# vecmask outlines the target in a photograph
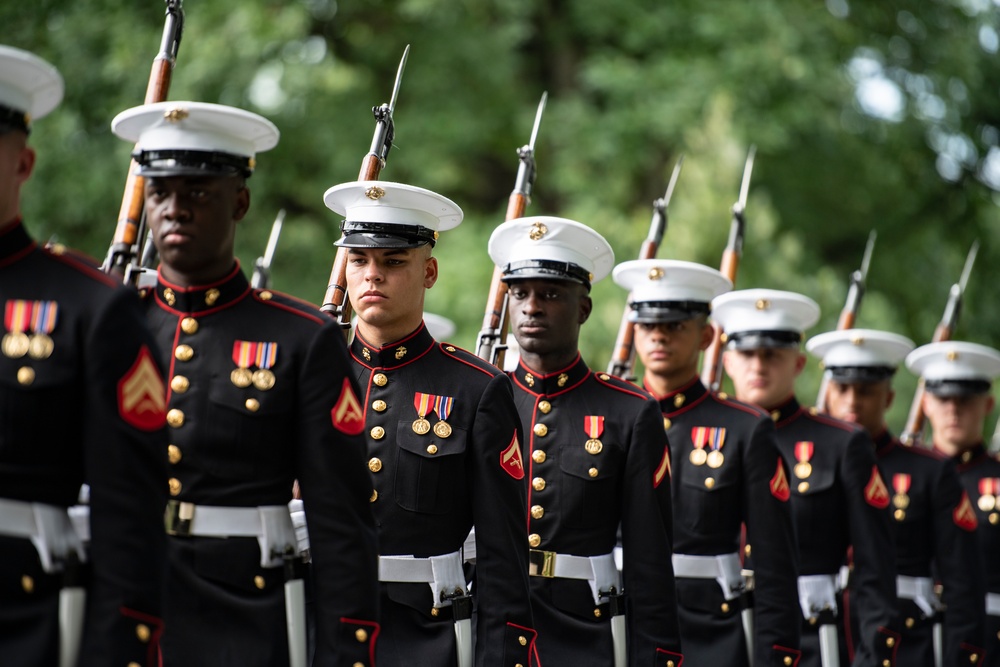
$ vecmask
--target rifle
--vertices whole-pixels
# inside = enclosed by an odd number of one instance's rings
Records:
[[[872,230],[868,239],[860,268],[851,274],[849,280],[849,287],[846,299],[838,321],[837,330],[844,330],[854,328],[865,290],[865,283],[875,242],[877,237],[876,231]],[[820,412],[826,412],[826,396],[831,376],[829,372],[825,371],[822,378],[815,405]]]
[[[635,323],[629,319],[630,307],[626,303],[612,357],[609,363],[607,373],[629,381],[634,381],[635,352],[634,343],[634,335]],[[683,163],[683,155],[681,155],[676,164],[664,196],[653,202],[653,214],[648,234],[641,247],[638,260],[655,258],[667,227],[667,209]]]
[[[477,356],[502,369],[507,346],[506,340],[509,324],[507,284],[502,281],[502,268],[494,267],[482,328],[477,338],[476,349]],[[547,91],[543,93],[537,109],[535,119],[529,142],[517,150],[519,158],[519,166],[514,188],[509,197],[505,221],[522,217],[529,202],[536,175],[536,166],[534,158],[534,148],[541,120],[547,100]]]
[[[143,212],[144,198],[144,179],[136,174],[139,165],[131,159],[115,233],[102,268],[107,273],[121,276],[125,284],[136,286],[143,271],[142,262],[144,246],[148,244],[145,217]],[[166,14],[159,52],[153,62],[145,96],[144,104],[166,101],[183,31],[184,17],[181,0],[166,0]]]
[[[729,238],[722,258],[720,270],[735,286],[738,269],[742,253],[745,231],[745,209],[756,150],[755,145],[751,145],[746,160],[739,198],[732,208],[732,217]],[[715,332],[713,341],[704,353],[701,380],[708,389],[714,392],[720,390],[722,379],[722,369],[721,358],[723,349],[722,330],[718,325],[712,324]]]
[[[965,289],[978,252],[979,244],[978,239],[971,246],[959,281],[951,286],[942,318],[935,330],[932,342],[950,341],[954,333],[960,313]],[[920,378],[911,405],[905,428],[900,437],[901,442],[908,445],[918,445],[922,439],[925,416],[922,409],[922,401],[925,390],[924,378]]]
[[[281,231],[286,213],[285,209],[281,209],[274,220],[267,245],[263,256],[257,258],[254,263],[254,269],[251,280],[251,286],[256,289],[265,289],[269,287],[271,282],[271,275],[270,270],[277,244]]]
[[[376,124],[370,149],[363,159],[358,181],[377,181],[381,171],[384,167],[394,139],[394,128],[393,113],[410,47],[407,44],[399,64],[390,101],[372,108]],[[347,338],[350,334],[352,308],[347,295],[346,271],[349,249],[339,246],[321,308],[321,310],[330,314],[337,320]]]

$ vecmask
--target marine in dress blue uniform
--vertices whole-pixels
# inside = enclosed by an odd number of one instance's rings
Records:
[[[517,407],[528,441],[530,489],[527,540],[531,549],[532,603],[539,635],[539,652],[543,665],[640,665],[679,666],[682,660],[672,563],[672,522],[669,448],[658,404],[645,392],[620,379],[591,371],[578,352],[579,329],[591,313],[590,285],[610,273],[614,254],[602,236],[576,221],[550,217],[530,217],[504,222],[492,234],[488,249],[508,285],[512,331],[520,348],[519,366],[512,372]],[[620,528],[624,554],[621,580],[612,558]]]
[[[673,471],[674,552],[673,559],[678,595],[678,607],[686,667],[750,664],[746,635],[749,630],[754,666],[797,664],[800,620],[796,580],[797,556],[789,509],[788,470],[776,446],[773,420],[759,408],[708,391],[698,378],[698,359],[715,332],[707,322],[712,298],[731,289],[731,282],[716,270],[688,262],[656,259],[624,262],[614,269],[614,281],[629,291],[630,318],[635,324],[635,347],[644,367],[643,385],[659,402],[671,447]],[[745,523],[747,540],[755,546],[752,594],[741,572],[741,528]]]
[[[754,289],[725,293],[712,301],[713,316],[726,335],[725,369],[732,379],[738,397],[768,410],[777,427],[777,445],[791,471],[791,507],[799,551],[799,591],[803,620],[801,645],[803,666],[819,667],[827,628],[836,627],[840,641],[827,643],[829,662],[874,667],[894,664],[899,637],[894,628],[896,616],[894,546],[889,514],[890,494],[877,466],[874,443],[860,427],[836,420],[801,406],[794,396],[794,382],[806,361],[799,349],[803,331],[819,320],[819,307],[809,298],[792,292]],[[849,594],[855,601],[859,632],[853,636],[844,620],[847,606],[840,604],[838,574],[847,561],[849,547],[852,554]],[[847,645],[838,660],[836,643]]]
[[[823,333],[807,341],[806,349],[821,359],[831,381],[827,393],[827,411],[834,417],[862,425],[875,440],[880,470],[890,489],[896,547],[897,592],[901,639],[897,663],[917,667],[934,667],[936,653],[941,655],[941,664],[952,667],[976,664],[983,656],[982,644],[984,615],[981,585],[984,576],[976,539],[973,509],[958,477],[954,463],[935,451],[902,445],[886,427],[885,414],[893,401],[892,378],[901,362],[914,346],[910,339],[888,332],[864,329],[851,329]],[[941,633],[935,647],[935,625]],[[935,583],[944,588],[938,596]]]
[[[26,144],[31,118],[42,118],[60,102],[64,83],[53,67],[30,53],[4,46],[0,48],[0,171],[5,177],[0,186],[0,299],[4,315],[0,367],[3,416],[0,420],[0,630],[0,661],[6,666],[54,667],[62,659],[78,665],[159,665],[162,592],[166,570],[162,514],[166,496],[165,390],[161,371],[135,295],[59,246],[42,249],[22,226],[19,208],[19,187],[31,174],[35,152]],[[70,642],[60,643],[60,588],[86,589],[85,623],[78,662],[73,661]],[[90,544],[86,554],[66,514],[85,482],[90,485]],[[79,579],[83,559],[90,577]]]
[[[907,368],[924,378],[926,392],[921,406],[931,425],[933,448],[955,462],[964,490],[972,503],[956,513],[956,520],[974,528],[986,577],[978,580],[978,593],[985,596],[985,631],[982,643],[984,654],[971,654],[968,663],[993,667],[1000,665],[1000,503],[1000,461],[985,448],[982,435],[985,419],[995,405],[990,392],[993,380],[1000,374],[1000,351],[971,342],[950,341],[920,346],[906,357]]]
[[[371,506],[377,521],[380,553],[381,607],[380,665],[464,665],[466,659],[479,666],[513,667],[532,664],[535,637],[528,593],[526,545],[523,540],[526,490],[520,431],[509,378],[468,351],[434,340],[422,320],[424,294],[437,280],[437,259],[431,255],[439,233],[460,224],[462,209],[441,195],[411,185],[376,181],[343,183],[328,189],[325,204],[344,218],[339,245],[348,248],[347,285],[350,300],[359,317],[351,349],[354,376],[362,389]],[[475,569],[470,583],[462,561],[475,558]],[[475,630],[470,628],[471,603],[475,606]]]
[[[169,370],[168,410],[170,479],[167,521],[171,574],[166,611],[168,627],[163,643],[167,665],[288,665],[290,660],[285,597],[286,572],[296,566],[295,537],[287,507],[297,478],[310,523],[312,579],[316,629],[313,665],[372,664],[377,633],[376,542],[364,464],[363,425],[357,388],[350,375],[345,343],[337,324],[314,307],[274,291],[252,289],[233,254],[234,227],[250,206],[245,180],[252,173],[256,154],[276,144],[279,132],[268,120],[240,109],[193,102],[170,102],[134,108],[118,114],[112,125],[116,135],[138,144],[135,154],[143,178],[147,219],[161,260],[157,284],[145,296],[146,315]]]

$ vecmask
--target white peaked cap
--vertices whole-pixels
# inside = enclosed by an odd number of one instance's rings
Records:
[[[27,114],[19,119],[27,129],[31,120],[41,118],[56,108],[63,98],[64,89],[63,79],[57,70],[49,63],[28,51],[0,44],[0,105],[20,114]]]
[[[729,347],[741,349],[749,349],[769,347],[797,347],[801,341],[802,333],[818,321],[820,314],[818,303],[803,295],[792,292],[767,289],[749,289],[725,293],[712,300],[712,315],[714,322],[723,328]]]

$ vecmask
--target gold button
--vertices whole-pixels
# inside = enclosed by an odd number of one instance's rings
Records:
[[[32,384],[35,378],[35,371],[29,367],[20,367],[17,372],[17,381],[23,385],[28,385]]]
[[[532,518],[537,519],[541,519],[544,515],[544,508],[539,505],[535,505],[531,507],[531,514]]]
[[[184,317],[181,322],[181,328],[184,333],[189,335],[193,334],[197,332],[199,327],[197,320],[191,317]]]
[[[430,612],[431,616],[434,617],[438,617],[440,612],[438,608],[432,608]]]
[[[377,412],[384,412],[387,408],[387,403],[383,400],[375,400],[372,405],[373,409]]]
[[[894,512],[894,516],[895,520],[899,521],[903,521],[905,518],[905,511],[901,509],[896,509]]]
[[[379,472],[382,468],[382,463],[380,459],[376,457],[374,457],[369,460],[368,465],[370,471],[374,473]]]
[[[718,392],[718,397],[723,400],[727,400],[729,395],[725,392]],[[791,660],[790,656],[785,658],[790,662],[786,663],[787,664],[791,664]]]
[[[895,639],[892,637],[888,637],[886,640],[886,646],[892,648],[895,644]]]
[[[245,406],[248,411],[254,412],[258,411],[260,407],[260,403],[257,399],[253,398],[248,398],[245,402]]]
[[[973,653],[969,655],[970,659],[970,663],[975,664],[979,663],[978,662],[978,658],[979,658],[978,654]]]
[[[379,426],[374,426],[370,431],[370,435],[373,439],[378,440],[382,439],[385,435],[385,431],[383,427]]]
[[[671,420],[668,418],[664,418],[663,421],[663,425],[665,430],[669,430],[672,424]]]
[[[272,300],[273,296],[272,292],[266,290],[259,293],[259,298],[263,301],[267,301]]]
[[[595,478],[599,475],[597,467],[593,467],[588,470],[588,474],[591,478]]]
[[[750,557],[752,549],[750,544],[746,544],[744,548],[744,552],[746,557]]]
[[[181,344],[176,347],[174,351],[174,355],[177,360],[184,362],[189,361],[194,355],[194,351],[192,347],[185,344]]]
[[[889,659],[884,659],[882,662],[882,667],[892,667],[892,661]]]
[[[264,577],[260,575],[256,575],[253,580],[255,587],[259,589],[263,589],[266,584]]]
[[[182,454],[180,448],[172,444],[168,446],[168,459],[171,464],[177,464],[182,458]]]
[[[538,409],[544,414],[548,414],[552,408],[551,403],[545,400],[541,400],[538,405]]]
[[[168,481],[169,493],[173,496],[177,496],[181,492],[182,486],[181,482],[175,478],[170,478]]]
[[[370,503],[374,503],[378,498],[378,491],[373,489],[372,493],[369,499]]]
[[[26,593],[31,594],[34,589],[34,581],[32,577],[28,575],[23,575],[21,578],[21,582],[22,588]]]
[[[456,350],[455,346],[449,345],[444,348],[449,352],[455,352]]]
[[[777,421],[780,417],[781,415],[780,411],[776,410],[770,413],[770,415],[773,421]]]
[[[539,491],[543,490],[546,485],[545,478],[537,477],[532,480],[532,486],[534,490]]]
[[[537,423],[533,428],[534,434],[540,437],[544,437],[548,433],[548,429],[546,425],[541,423]]]
[[[817,625],[818,618],[814,616],[808,619],[809,624],[813,626]]]
[[[709,477],[704,480],[704,484],[706,488],[710,489],[714,487],[715,483],[715,482],[714,478]]]
[[[720,607],[722,612],[724,613],[728,613],[730,609],[729,603],[723,602]]]
[[[546,459],[546,455],[545,451],[541,450],[536,450],[532,452],[532,458],[535,463],[543,463]]]
[[[529,534],[529,545],[534,548],[539,546],[541,542],[541,537],[537,534]]]
[[[791,656],[785,656],[783,660],[783,664],[787,666],[789,666],[793,664],[793,660]]]
[[[673,660],[668,660],[666,664],[666,667],[675,667],[675,664]]]
[[[174,408],[168,411],[166,418],[167,423],[172,427],[177,428],[183,425],[185,420],[185,416],[182,410]]]
[[[386,385],[388,380],[386,375],[382,373],[377,373],[373,376],[372,380],[376,385],[381,387]]]
[[[426,449],[427,452],[432,455],[436,454],[438,450],[438,448],[435,444],[431,443],[433,444],[428,445]]]
[[[911,617],[907,617],[909,618],[906,618],[904,623],[906,628],[908,629],[912,629],[914,627],[915,623],[915,619]],[[1000,635],[1000,633],[997,634]]]
[[[368,634],[366,630],[362,628],[360,628],[355,631],[355,636],[358,642],[365,643],[368,639]]]
[[[134,661],[128,663],[127,667],[142,667],[138,662],[134,662]]]
[[[147,625],[143,624],[138,624],[136,627],[136,635],[140,642],[145,643],[149,641],[151,633],[150,629]]]
[[[170,387],[176,393],[183,393],[187,391],[190,385],[189,379],[181,375],[175,375],[171,380]]]
[[[595,618],[600,618],[602,614],[600,609],[599,608],[595,608],[593,613]]]
[[[365,667],[365,665],[361,662],[355,662],[352,667]]]
[[[527,638],[523,636],[518,636],[518,641],[521,646],[525,646],[527,643]]]
[[[1000,515],[994,512],[989,515],[988,519],[989,523],[993,525],[997,525],[1000,520]]]
[[[810,486],[808,482],[804,481],[799,483],[797,488],[799,493],[805,493],[809,490]]]

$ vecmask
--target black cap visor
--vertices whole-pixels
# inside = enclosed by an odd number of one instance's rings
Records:
[[[991,385],[990,381],[979,379],[949,379],[945,380],[925,380],[925,390],[938,397],[945,398],[962,396],[986,394],[990,391]]]
[[[889,366],[837,366],[825,368],[829,372],[831,380],[843,384],[874,383],[891,378],[896,372],[895,367]]]
[[[437,233],[429,228],[417,225],[405,225],[399,224],[345,221],[341,223],[342,238],[335,242],[334,246],[353,248],[397,248],[402,249],[415,248],[429,243],[433,246],[436,242]]]
[[[649,324],[676,322],[692,319],[700,315],[708,315],[710,311],[710,304],[706,302],[690,301],[663,301],[661,302],[633,302],[629,304],[631,308],[628,317],[630,322]]]
[[[770,348],[790,348],[799,349],[803,335],[797,331],[773,330],[763,330],[761,331],[743,331],[730,334],[727,333],[726,349],[733,350],[748,350]]]
[[[502,279],[506,282],[529,279],[562,280],[580,283],[589,291],[591,287],[591,274],[580,266],[572,263],[550,260],[523,260],[510,263],[504,267]]]
[[[146,150],[133,152],[133,157],[140,166],[137,174],[144,177],[200,176],[216,177],[238,175],[249,177],[253,171],[253,161],[249,157],[220,152],[185,150]]]

